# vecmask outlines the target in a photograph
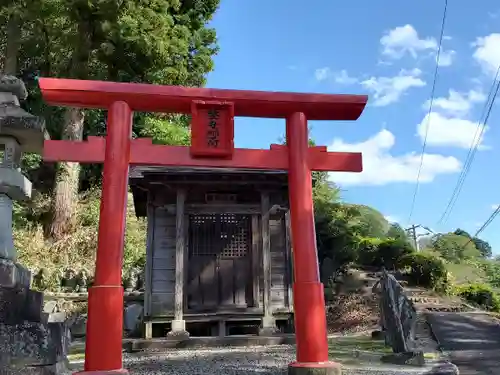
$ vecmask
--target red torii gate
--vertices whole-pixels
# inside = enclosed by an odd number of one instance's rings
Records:
[[[107,137],[90,137],[84,142],[52,140],[45,141],[43,156],[45,161],[68,161],[84,163],[104,163],[97,255],[94,286],[89,290],[89,298],[85,364],[85,373],[127,373],[122,367],[123,291],[121,280],[129,165],[196,166],[288,170],[294,269],[294,310],[297,351],[297,360],[288,367],[291,373],[317,369],[325,373],[338,373],[339,365],[329,361],[323,286],[319,280],[313,210],[311,171],[362,172],[362,155],[358,153],[327,152],[326,146],[309,147],[307,120],[356,120],[361,114],[367,102],[367,96],[355,95],[334,95],[228,90],[128,83],[41,78],[39,83],[43,97],[49,104],[76,107],[108,109]],[[192,117],[192,146],[173,146],[153,145],[150,139],[131,139],[133,111],[190,113]],[[286,118],[286,145],[271,145],[271,150],[233,149],[234,116]]]

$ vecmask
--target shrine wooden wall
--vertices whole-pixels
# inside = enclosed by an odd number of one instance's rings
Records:
[[[148,205],[148,234],[145,306],[145,316],[151,318],[167,317],[172,316],[174,311],[176,248],[176,206],[172,204],[162,205],[162,202],[153,198]],[[266,267],[270,267],[269,300],[269,308],[274,313],[282,312],[286,313],[292,311],[291,274],[291,258],[289,236],[287,228],[287,216],[282,212],[270,215],[267,230],[269,238],[269,249],[268,266],[263,255],[265,244],[263,236],[266,229],[262,222],[263,218],[260,204],[257,204],[257,211],[248,209],[251,213],[253,226],[252,231],[253,245],[250,250],[257,253],[250,267],[258,272],[255,283],[258,293],[258,299],[257,306],[249,304],[247,308],[263,312],[265,302],[264,297],[265,292],[264,271]],[[186,300],[188,286],[186,282],[184,289],[184,313],[189,312]],[[273,202],[273,196],[271,194],[268,204],[268,210]],[[189,267],[186,248],[185,265]],[[184,274],[188,273],[188,269],[184,268]]]
[[[146,272],[145,312],[147,316],[167,315],[173,312],[174,306],[175,277],[176,235],[176,218],[174,214],[163,208],[150,205],[148,207],[148,233],[147,260],[149,268]]]

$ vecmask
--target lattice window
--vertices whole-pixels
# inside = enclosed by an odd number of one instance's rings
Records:
[[[250,239],[250,218],[248,215],[234,214],[195,214],[190,215],[189,234],[189,240],[190,254],[193,256],[213,256],[221,258],[239,258],[244,257],[248,254]]]

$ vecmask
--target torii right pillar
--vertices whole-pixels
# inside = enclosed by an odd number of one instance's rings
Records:
[[[337,375],[342,373],[340,364],[329,361],[325,302],[323,285],[320,281],[316,242],[312,188],[312,175],[308,160],[309,141],[307,119],[304,113],[298,112],[289,116],[286,120],[286,141],[288,150],[289,166],[289,198],[291,214],[291,233],[293,248],[294,280],[293,289],[294,313],[297,361],[289,365],[289,375]]]

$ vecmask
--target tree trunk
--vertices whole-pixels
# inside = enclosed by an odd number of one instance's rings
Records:
[[[52,220],[50,230],[50,237],[54,240],[58,240],[71,231],[75,223],[75,218],[76,204],[78,201],[78,192],[80,167],[79,163],[71,162],[60,162],[56,174],[54,188]],[[62,136],[62,140],[81,141],[83,136],[84,118],[84,113],[82,109],[76,108],[68,108],[65,113],[64,124],[64,128]]]
[[[55,177],[54,192],[52,206],[52,220],[49,231],[49,235],[52,240],[60,240],[73,229],[76,217],[75,216],[78,199],[79,177],[80,167],[79,163],[69,162],[60,162]],[[79,38],[73,52],[71,70],[70,75],[79,79],[84,79],[88,78],[88,69],[91,49],[92,47],[92,29],[88,23],[83,20],[78,25],[78,34]],[[84,110],[79,108],[67,108],[65,114],[61,139],[71,141],[82,141],[83,137],[84,121],[85,117]]]
[[[16,75],[17,71],[17,66],[19,49],[21,28],[20,27],[20,20],[16,13],[10,15],[7,26],[7,38],[5,50],[4,61],[4,74],[9,75]]]

